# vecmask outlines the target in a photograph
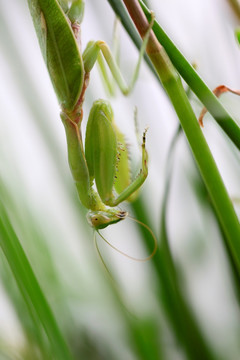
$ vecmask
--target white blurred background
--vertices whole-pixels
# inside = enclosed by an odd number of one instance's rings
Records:
[[[93,232],[86,225],[86,220],[79,215],[77,197],[68,168],[65,135],[59,116],[59,107],[41,53],[26,1],[0,0],[0,161],[0,175],[12,194],[20,215],[27,211],[35,218],[46,242],[40,255],[34,238],[24,245],[40,283],[44,277],[45,245],[48,249],[62,288],[68,295],[65,300],[76,326],[85,328],[95,337],[100,337],[103,342],[111,342],[117,359],[134,359],[133,354],[121,344],[124,338],[120,315],[115,310],[115,306],[93,244]],[[240,327],[239,315],[220,233],[211,214],[199,204],[191,188],[189,178],[194,171],[190,154],[184,136],[177,145],[168,215],[169,238],[175,259],[181,267],[183,279],[200,323],[211,342],[223,359],[238,360],[240,351],[239,344]],[[240,51],[233,34],[237,21],[227,0],[153,0],[149,2],[161,25],[191,63],[195,63],[198,71],[210,88],[223,84],[235,89],[240,89]],[[129,140],[135,163],[139,158],[133,120],[134,106],[137,106],[140,132],[148,125],[147,146],[149,154],[149,175],[142,191],[154,224],[154,230],[158,235],[161,204],[164,189],[165,169],[168,160],[167,155],[171,139],[178,126],[178,120],[167,97],[145,64],[143,62],[137,83],[131,95],[126,98],[117,90],[116,97],[111,99],[116,121]],[[131,310],[136,314],[143,313],[152,316],[160,311],[156,303],[154,277],[149,263],[135,263],[114,252],[100,241],[100,247],[104,257],[112,266],[122,288],[123,297]],[[205,118],[203,130],[231,197],[240,198],[239,179],[240,172],[239,155],[208,113]],[[89,40],[102,39],[111,45],[114,15],[106,0],[86,0],[85,18],[82,28],[82,43],[84,48]],[[16,349],[24,340],[17,318],[0,280],[0,341]],[[139,243],[134,225],[128,220],[106,230],[104,234],[115,245],[131,255],[140,257],[146,255],[146,250]],[[137,59],[137,52],[123,29],[121,27],[121,67],[125,78],[129,79]],[[84,129],[92,101],[107,97],[96,67],[92,72],[84,106]],[[230,93],[220,99],[236,120],[240,124],[240,99]],[[54,307],[60,311],[64,301],[58,292],[46,286],[45,291]],[[201,104],[194,96],[192,103],[197,116],[201,110]],[[182,359],[180,352],[169,350],[169,358]],[[170,335],[163,336],[170,350],[173,341]],[[71,195],[76,197],[76,205],[66,190],[66,182],[70,188]],[[236,201],[236,211],[240,215],[240,207]],[[24,228],[18,230],[24,239]],[[121,208],[128,208],[124,203]]]

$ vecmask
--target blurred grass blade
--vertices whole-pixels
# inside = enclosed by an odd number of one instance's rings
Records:
[[[23,201],[19,204],[16,199],[19,194],[11,194],[3,182],[0,182],[0,195],[5,208],[6,213],[11,214],[11,221],[12,227],[17,227],[19,233],[23,235],[23,246],[28,249],[28,253],[35,265],[38,263],[45,266],[41,268],[41,279],[45,286],[45,290],[51,288],[51,293],[55,296],[61,297],[61,301],[65,300],[63,290],[59,283],[59,281],[47,241],[50,240],[42,234],[42,230],[36,218]],[[46,358],[49,351],[49,344],[46,340],[46,336],[35,312],[33,311],[30,312],[12,274],[4,254],[1,253],[0,269],[1,279],[7,295],[13,306],[20,323],[22,327],[27,341],[24,350],[24,357],[26,352],[33,355],[29,358],[34,358],[38,359],[37,354],[40,351],[42,358]],[[18,173],[18,185],[22,190],[24,188]],[[66,312],[65,316],[68,316],[70,322],[70,316]],[[34,245],[32,240],[34,238]],[[36,255],[37,259],[33,256]]]
[[[240,150],[240,129],[232,117],[219,101],[197,73],[190,63],[189,63],[160,26],[155,19],[153,27],[153,30],[159,42],[164,48],[172,62],[180,74],[196,95],[208,110],[239,150]],[[136,31],[133,25],[129,20],[129,16],[121,1],[117,0],[107,0],[112,7],[116,14],[121,20],[123,25],[131,38],[139,50],[140,47],[137,38]],[[150,21],[150,12],[141,0],[139,1],[146,16]]]
[[[105,260],[103,258],[96,242],[97,251],[100,258],[105,271],[107,274],[106,278],[114,296],[115,302],[118,306],[118,311],[122,319],[124,319],[129,338],[131,339],[131,344],[135,351],[138,355],[138,359],[145,360],[145,359],[152,360],[158,359],[159,360],[164,360],[164,354],[163,345],[160,332],[159,330],[160,326],[157,322],[158,318],[144,318],[146,317],[136,318],[128,308],[125,302],[121,289],[118,285],[114,271],[110,264],[106,264]],[[148,236],[150,233],[144,226],[139,225],[142,230],[142,227]],[[150,242],[152,245],[152,235],[150,235]]]
[[[167,159],[168,159],[165,183],[164,197],[162,207],[160,226],[160,247],[162,271],[166,289],[167,289],[166,293],[163,293],[163,300],[166,310],[178,336],[185,345],[186,352],[188,355],[189,359],[216,359],[211,348],[208,344],[195,319],[190,305],[181,289],[181,285],[177,273],[169,245],[167,229],[167,208],[170,188],[171,186],[171,180],[173,164],[173,157],[178,138],[181,133],[181,128],[179,127],[172,141]]]
[[[160,245],[158,250],[152,260],[157,274],[159,287],[158,294],[160,302],[164,307],[167,317],[176,337],[186,353],[188,359],[195,360],[217,360],[211,348],[207,342],[186,298],[183,293],[179,282],[169,246],[166,224],[166,215],[172,168],[172,159],[178,137],[181,131],[179,127],[172,141],[168,157],[168,166],[165,184],[164,199],[163,199],[161,220],[160,225]],[[132,206],[137,218],[151,227],[146,208],[140,197]],[[145,229],[140,227],[139,229],[143,236],[146,246],[150,250],[151,239]]]
[[[234,260],[230,249],[224,232],[220,223],[215,209],[211,201],[210,201],[206,187],[202,179],[198,169],[193,160],[193,168],[195,169],[196,177],[190,176],[190,185],[193,189],[198,201],[206,206],[210,207],[210,209],[215,218],[218,227],[221,234],[223,246],[224,246],[226,256],[227,256],[229,263],[233,285],[238,303],[240,306],[240,276]]]
[[[69,111],[73,109],[79,97],[82,88],[83,80],[83,63],[75,37],[67,19],[57,0],[28,0],[29,7],[37,34],[42,52],[45,61],[58,99],[61,106]]]
[[[190,307],[188,302],[181,292],[181,288],[176,277],[175,269],[167,243],[166,232],[164,228],[161,233],[161,243],[160,247],[152,260],[156,272],[158,288],[157,293],[159,300],[159,305],[162,310],[162,304],[172,330],[176,338],[188,356],[188,359],[195,360],[217,360],[207,342],[204,336],[196,318]],[[132,208],[137,219],[143,222],[152,228],[151,223],[149,220],[145,205],[142,199],[139,198],[132,204]],[[145,245],[149,252],[151,249],[151,238],[144,228],[139,225],[139,231],[141,234]]]
[[[13,278],[11,270],[3,253],[1,251],[0,258],[0,266],[1,280],[4,288],[18,318],[22,327],[26,340],[26,345],[23,347],[29,352],[31,352],[32,356],[38,359],[37,353],[40,353],[42,358],[46,358],[49,351],[49,347],[48,343],[44,337],[44,333],[41,325],[38,318],[37,319],[34,312],[30,313],[28,308],[21,294],[14,278]]]
[[[45,330],[52,347],[53,358],[55,357],[60,360],[68,360],[72,359],[71,355],[59,329],[56,321],[44,295],[32,270],[31,266],[26,256],[19,240],[11,224],[11,222],[1,200],[0,201],[0,245],[7,260],[14,276],[31,314],[34,313],[34,322],[36,317],[38,322],[41,323]]]
[[[22,98],[22,102],[25,102],[30,112],[32,117],[36,120],[35,123],[42,134],[42,137],[49,148],[49,152],[54,158],[54,162],[56,165],[57,169],[61,170],[60,177],[65,180],[66,176],[62,170],[63,168],[63,162],[60,155],[61,153],[61,149],[52,133],[49,129],[48,120],[46,120],[47,110],[46,105],[41,100],[41,96],[32,78],[26,65],[22,54],[18,49],[16,41],[16,37],[12,36],[11,29],[11,25],[5,18],[2,6],[0,2],[0,33],[1,51],[11,68],[11,74],[13,75],[15,86],[19,88],[19,93]]]
[[[138,360],[162,360],[166,359],[161,348],[163,343],[159,337],[159,326],[157,323],[158,318],[152,319],[131,319],[131,329],[130,338],[134,337],[133,340],[135,346],[135,350],[138,355]]]
[[[23,332],[26,340],[26,343],[21,354],[27,351],[31,353],[34,358],[38,359],[37,353],[38,354],[40,353],[42,358],[47,358],[49,351],[49,345],[47,341],[42,327],[38,319],[33,311],[30,312],[28,307],[25,302],[13,276],[6,259],[1,251],[0,258],[0,270],[2,283],[7,295],[9,300],[11,303],[22,327]]]

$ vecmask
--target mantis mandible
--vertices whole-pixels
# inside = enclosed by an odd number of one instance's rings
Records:
[[[142,141],[142,167],[134,180],[131,179],[129,168],[128,151],[124,136],[117,127],[114,121],[113,111],[109,102],[102,100],[98,100],[93,104],[87,123],[85,143],[85,148],[82,139],[81,126],[83,115],[82,107],[89,80],[90,73],[97,60],[100,64],[101,71],[105,72],[103,56],[123,94],[127,94],[133,87],[137,78],[141,61],[146,47],[153,20],[150,25],[142,45],[136,68],[129,86],[125,83],[118,66],[108,46],[102,41],[90,41],[81,55],[80,25],[82,21],[84,9],[84,0],[70,1],[58,0],[28,0],[30,9],[44,58],[57,96],[61,107],[61,118],[65,128],[68,148],[68,159],[72,175],[75,182],[79,198],[84,207],[88,209],[87,219],[89,224],[96,230],[102,229],[112,224],[119,222],[127,217],[127,212],[118,209],[117,205],[126,200],[131,199],[144,182],[148,174],[147,159],[147,152],[145,147],[146,137],[146,130],[144,131]]]

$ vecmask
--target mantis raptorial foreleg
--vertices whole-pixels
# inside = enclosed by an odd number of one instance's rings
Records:
[[[147,154],[145,146],[146,138],[146,129],[143,135],[142,150],[142,167],[137,177],[127,185],[125,189],[123,190],[118,187],[117,190],[114,183],[117,176],[121,182],[121,177],[125,177],[126,174],[121,172],[117,175],[117,143],[119,138],[122,134],[116,127],[114,123],[112,110],[111,109],[110,104],[102,100],[95,102],[89,116],[86,133],[85,154],[90,174],[93,179],[95,179],[99,195],[105,204],[112,207],[116,206],[128,198],[142,185],[148,174],[147,161]],[[117,197],[113,191],[114,187],[118,192],[120,189],[120,193]],[[125,159],[126,164],[129,159]],[[127,151],[126,148],[121,150]]]
[[[145,147],[146,139],[146,133],[147,129],[146,129],[143,134],[142,149],[142,166],[138,174],[134,180],[117,196],[116,197],[113,193],[111,199],[105,201],[106,204],[110,206],[116,206],[120,203],[127,199],[139,189],[144,182],[147,177],[148,173],[147,161],[148,157],[147,152]]]

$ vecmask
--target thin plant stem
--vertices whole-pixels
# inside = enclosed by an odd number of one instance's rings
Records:
[[[8,215],[3,205],[0,200],[0,246],[8,262],[24,299],[28,307],[30,314],[32,314],[34,322],[37,318],[37,322],[42,325],[45,330],[51,344],[53,354],[60,360],[71,360],[72,357],[59,328],[51,309],[44,295],[27,258],[19,240],[9,220]]]

